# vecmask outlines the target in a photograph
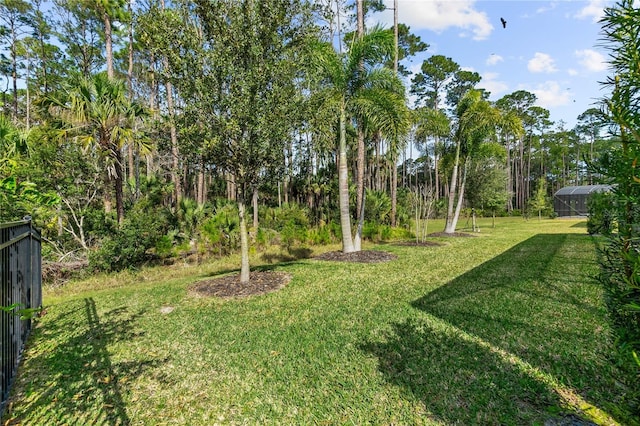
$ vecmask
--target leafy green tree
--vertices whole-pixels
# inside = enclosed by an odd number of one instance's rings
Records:
[[[493,225],[495,228],[495,215],[498,210],[504,210],[507,202],[508,194],[506,185],[507,181],[507,171],[504,162],[506,152],[503,146],[497,143],[485,143],[480,146],[478,150],[478,154],[474,157],[472,165],[469,169],[469,174],[467,182],[466,198],[471,208],[480,209],[484,211],[490,211],[493,218]]]
[[[438,110],[442,107],[442,103],[446,86],[454,77],[456,73],[460,70],[460,66],[450,58],[442,55],[434,55],[422,62],[421,71],[412,78],[411,93],[417,97],[417,103],[422,104],[430,108]]]
[[[262,182],[264,169],[271,164],[283,164],[284,143],[291,135],[293,124],[289,119],[295,105],[287,101],[294,96],[296,88],[293,83],[299,65],[296,59],[298,47],[305,44],[312,24],[307,20],[305,3],[295,0],[276,0],[264,2],[254,0],[234,1],[212,1],[198,0],[196,11],[202,22],[206,41],[214,50],[217,67],[206,67],[195,72],[202,73],[211,73],[207,88],[216,98],[217,104],[210,105],[209,140],[210,148],[217,165],[233,175],[238,189],[238,205],[242,260],[240,282],[248,282],[250,278],[246,216],[246,206],[255,189]]]
[[[101,18],[95,14],[95,8],[88,7],[83,0],[54,0],[54,10],[57,18],[54,22],[57,31],[57,38],[61,45],[64,52],[63,68],[66,72],[66,76],[77,74],[87,78],[98,71],[106,63],[102,54],[103,41],[101,35]]]
[[[535,192],[532,198],[529,199],[529,207],[532,211],[536,211],[538,215],[538,219],[541,220],[542,212],[548,210],[550,206],[549,199],[547,193],[547,183],[545,178],[542,177],[538,179]]]

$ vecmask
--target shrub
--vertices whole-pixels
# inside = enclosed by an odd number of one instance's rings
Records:
[[[217,249],[220,255],[227,254],[238,248],[239,244],[239,219],[237,206],[230,204],[218,206],[215,214],[210,218],[204,221],[200,227],[200,233],[207,241],[211,249]]]
[[[591,194],[587,202],[587,205],[589,213],[589,217],[587,221],[587,230],[590,235],[596,234],[609,235],[613,232],[615,223],[615,198],[612,192],[598,192]]]
[[[166,247],[167,241],[160,242],[170,226],[166,216],[160,211],[155,215],[143,209],[135,209],[127,215],[120,228],[116,228],[111,235],[104,238],[97,249],[89,254],[89,264],[92,269],[109,272],[138,267],[154,258],[153,249],[157,248],[158,244],[162,247]]]

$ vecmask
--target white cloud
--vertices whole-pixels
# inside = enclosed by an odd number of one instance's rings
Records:
[[[590,18],[594,22],[598,22],[604,13],[604,9],[606,6],[606,0],[589,0],[588,4],[578,11],[578,13],[574,16],[579,19],[585,19]]]
[[[528,90],[536,95],[537,99],[537,104],[540,106],[548,109],[554,107],[568,105],[571,99],[571,93],[567,90],[562,88],[558,82],[554,81],[546,81],[546,82],[539,84],[534,88],[529,88]]]
[[[495,54],[491,54],[485,61],[486,65],[492,66],[504,61],[503,57],[499,55]]]
[[[487,38],[494,28],[486,14],[474,8],[475,0],[424,0],[420,1],[410,1],[400,2],[398,9],[398,17],[399,21],[411,27],[412,31],[429,30],[439,33],[453,27],[463,29],[459,36],[465,37],[470,35],[474,40],[482,40]],[[379,15],[381,21],[388,25],[392,25],[393,11],[388,10]],[[385,5],[389,8],[393,8],[393,1],[386,0]]]
[[[608,66],[604,55],[594,50],[590,49],[586,49],[582,50],[576,50],[575,54],[579,59],[579,63],[585,68],[589,71],[596,72],[600,72],[606,70]]]
[[[509,87],[507,83],[498,79],[499,75],[500,74],[488,72],[482,74],[482,79],[478,86],[479,88],[483,88],[491,93],[491,99],[498,99],[500,94],[508,92]]]
[[[539,7],[536,11],[537,14],[542,14],[547,12],[556,9],[558,3],[552,2],[551,3],[545,6]]]
[[[530,72],[535,73],[552,73],[557,71],[554,63],[554,59],[549,55],[544,53],[536,52],[533,58],[528,61],[528,68]]]
[[[570,76],[576,76],[578,75],[578,71],[574,69],[568,69],[567,72]]]

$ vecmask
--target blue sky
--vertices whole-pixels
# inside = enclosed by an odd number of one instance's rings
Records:
[[[600,19],[604,8],[614,3],[606,0],[543,1],[537,0],[398,0],[399,21],[408,25],[413,33],[420,35],[422,40],[430,45],[429,49],[404,65],[417,72],[424,59],[436,54],[449,56],[464,69],[476,71],[483,77],[479,86],[491,91],[491,101],[518,90],[528,90],[538,97],[537,104],[549,110],[551,120],[557,124],[563,119],[568,130],[576,124],[578,115],[596,104],[606,93],[600,84],[607,76],[607,51],[601,47]],[[389,11],[374,15],[373,19],[389,27],[393,24],[393,11]],[[393,7],[393,0],[384,0],[388,7]],[[505,29],[500,22],[501,17],[507,21]]]

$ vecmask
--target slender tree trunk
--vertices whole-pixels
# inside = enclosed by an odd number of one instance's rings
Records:
[[[152,114],[153,132],[157,133],[158,115],[157,101],[158,97],[157,92],[158,88],[156,83],[155,60],[155,56],[152,52],[149,59],[150,65],[150,76],[151,80],[150,82],[149,105]],[[147,178],[150,178],[154,173],[154,151],[145,155],[147,170]]]
[[[247,231],[244,195],[240,194],[238,198],[239,223],[240,231],[241,253],[241,265],[240,282],[244,284],[249,282],[250,278],[249,249],[248,236]]]
[[[506,208],[509,213],[513,211],[513,192],[512,169],[511,158],[510,143],[507,135],[506,140],[506,158],[507,180],[507,189],[506,187],[508,197],[507,204]]]
[[[439,171],[438,150],[440,141],[437,135],[434,142],[434,166],[435,188],[435,201],[439,200],[440,196],[440,188]]]
[[[14,41],[11,47],[11,69],[13,98],[12,101],[12,110],[13,120],[17,122],[18,114],[18,93],[17,82],[18,78],[17,69],[17,57],[16,44],[15,33],[14,36]]]
[[[357,193],[356,198],[356,207],[358,223],[354,240],[354,246],[356,252],[361,250],[362,229],[361,222],[363,220],[364,202],[364,184],[365,162],[365,152],[364,131],[359,124],[357,132],[357,153],[356,186]]]
[[[346,114],[344,101],[341,106],[340,117],[340,129],[339,150],[338,167],[339,189],[339,197],[340,219],[342,234],[342,249],[344,253],[354,252],[355,249],[351,233],[351,220],[349,208],[348,168],[347,164],[346,141]]]
[[[113,79],[115,76],[113,61],[112,34],[111,20],[105,8],[102,11],[102,16],[104,25],[105,45],[106,61],[107,71],[107,75],[109,79]]]
[[[128,62],[127,79],[128,97],[130,101],[133,99],[133,81],[132,83],[133,75],[133,23],[132,0],[130,0],[128,7],[130,18],[128,33]],[[137,179],[135,180],[136,194],[138,193],[139,184],[135,170],[134,162],[137,161],[137,156],[134,152],[134,143],[128,143],[128,168],[130,178],[132,175]]]
[[[111,191],[114,186],[113,181],[110,176],[108,172],[105,172],[104,175],[103,203],[105,214],[110,215],[113,210],[112,198]]]
[[[179,203],[182,197],[182,185],[180,177],[180,155],[179,151],[176,126],[175,125],[175,114],[173,98],[173,90],[172,85],[168,80],[165,84],[167,95],[167,105],[169,117],[172,162],[171,165],[171,174],[174,187],[175,201],[176,205]],[[165,66],[168,66],[168,61],[165,60]]]
[[[259,195],[257,186],[253,190],[252,199],[253,221],[253,227],[256,231],[259,225],[258,208],[258,195]]]
[[[117,220],[119,225],[121,225],[124,219],[124,211],[123,180],[123,171],[122,162],[123,164],[122,151],[114,144],[112,151],[114,158],[114,164],[115,174],[114,178],[115,192],[116,206]]]
[[[397,202],[397,182],[398,178],[397,167],[397,155],[395,152],[392,158],[392,164],[393,166],[391,184],[391,215],[390,219],[392,228],[396,226]]]
[[[456,189],[458,178],[458,174],[460,158],[460,143],[458,140],[456,143],[456,151],[449,193],[449,199],[447,208],[447,212],[446,223],[444,233],[454,233],[456,224],[454,218],[454,207],[456,195]]]
[[[205,176],[204,159],[202,155],[200,155],[199,168],[198,172],[197,185],[197,201],[199,205],[204,205],[206,202],[206,187]]]
[[[455,232],[456,227],[458,222],[461,210],[464,200],[464,193],[466,184],[467,172],[467,166],[468,162],[466,160],[463,168],[463,172],[462,181],[459,187],[458,194],[458,200],[455,211],[451,227],[452,231],[450,232]]]

